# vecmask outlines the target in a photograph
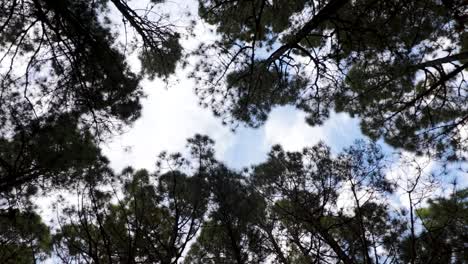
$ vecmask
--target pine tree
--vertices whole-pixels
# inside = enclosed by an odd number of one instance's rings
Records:
[[[125,1],[117,0],[108,1],[72,0],[62,1],[40,0],[14,0],[0,2],[0,64],[2,68],[0,75],[0,192],[7,192],[14,188],[22,188],[25,183],[49,179],[51,175],[65,177],[71,171],[79,170],[82,164],[99,158],[95,144],[106,138],[111,133],[118,132],[124,126],[130,124],[140,116],[141,110],[140,98],[144,95],[139,81],[144,77],[166,77],[173,73],[182,51],[178,41],[179,35],[172,26],[164,21],[151,10],[161,1],[153,1],[146,11],[132,9]],[[132,72],[126,60],[130,52],[137,52],[142,64],[142,73]],[[117,12],[117,20],[122,19],[124,28],[130,33],[123,33],[109,15],[112,10]],[[122,42],[123,38],[136,44],[128,45]],[[131,35],[132,29],[137,34]]]
[[[329,117],[330,111],[346,112],[361,119],[362,131],[373,139],[384,138],[390,145],[423,154],[435,154],[446,160],[463,159],[467,146],[466,138],[463,134],[468,120],[466,73],[468,55],[466,25],[466,4],[463,0],[449,1],[378,1],[362,0],[354,1],[340,0],[318,1],[222,1],[200,0],[199,15],[208,23],[215,26],[221,40],[203,44],[194,54],[202,58],[194,69],[192,76],[197,82],[196,90],[202,102],[234,127],[242,123],[256,127],[264,123],[274,106],[293,105],[307,113],[307,122],[312,125],[319,125]]]

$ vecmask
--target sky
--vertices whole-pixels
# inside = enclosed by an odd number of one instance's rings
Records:
[[[142,100],[143,104],[142,116],[122,134],[116,135],[102,145],[103,151],[110,161],[111,168],[117,173],[127,166],[154,171],[157,157],[161,151],[184,153],[187,139],[197,134],[207,135],[215,141],[216,158],[232,168],[239,169],[260,163],[267,158],[267,154],[273,145],[280,144],[286,151],[298,151],[322,141],[331,147],[332,153],[336,154],[353,143],[356,139],[366,139],[359,129],[359,120],[344,113],[332,113],[330,117],[323,125],[312,127],[305,122],[305,113],[290,106],[277,107],[273,109],[264,125],[256,129],[241,126],[234,133],[229,127],[222,125],[221,119],[215,117],[210,110],[200,106],[198,99],[194,92],[195,85],[193,80],[187,78],[189,69],[178,68],[171,78],[166,83],[159,79],[142,81],[142,86],[147,96]],[[408,206],[404,189],[420,171],[426,179],[432,179],[433,173],[441,169],[437,163],[425,157],[416,157],[409,153],[405,153],[405,159],[395,158],[393,164],[388,169],[388,178],[397,179],[400,185],[392,199],[395,206]],[[193,17],[197,15],[197,0],[170,0],[159,6],[159,13],[170,13],[168,21],[183,33]],[[458,188],[468,186],[468,175],[457,173],[457,166],[462,167],[467,171],[468,163],[461,163],[450,166],[456,171],[443,178],[434,179],[434,183],[445,183],[430,191],[432,195],[448,195],[451,191],[448,186],[455,178],[458,182]],[[199,20],[194,32],[196,37],[181,37],[181,43],[187,52],[195,50],[200,42],[213,40],[217,38],[211,27]],[[53,220],[54,216],[50,204],[54,197],[49,196],[36,200],[45,219]],[[130,64],[134,71],[139,71],[139,61],[135,55],[129,57]],[[393,159],[394,149],[379,141],[385,153]],[[131,1],[131,6],[135,8],[145,8],[145,1]],[[410,164],[404,161],[409,159],[416,161]],[[345,193],[342,200],[346,200]],[[190,12],[193,16],[187,17]],[[121,18],[116,14],[115,18]]]
[[[240,127],[234,132],[211,113],[210,109],[202,108],[194,91],[195,85],[193,81],[187,78],[188,70],[179,68],[167,84],[161,80],[145,80],[141,83],[147,96],[143,101],[142,116],[121,135],[117,135],[102,145],[104,154],[108,157],[112,168],[117,172],[128,166],[154,171],[157,154],[163,151],[174,152],[184,152],[187,139],[198,133],[207,135],[215,141],[216,158],[230,167],[238,169],[260,163],[265,160],[271,147],[276,144],[281,144],[286,151],[297,151],[322,141],[331,147],[333,153],[337,153],[345,147],[349,146],[356,140],[365,138],[359,129],[359,120],[343,113],[332,113],[330,118],[321,126],[312,127],[305,122],[305,113],[290,106],[274,108],[265,124],[259,128]],[[175,23],[182,31],[190,23],[185,13],[189,12],[195,15],[197,11],[197,0],[173,0],[165,3],[160,9],[171,14],[170,21]],[[199,42],[216,38],[207,24],[199,23],[195,29],[196,36],[180,40],[186,51],[190,51],[196,48]],[[415,166],[396,161],[389,170],[389,178],[402,179],[402,183],[409,183],[418,170]],[[423,157],[418,158],[412,157],[422,166],[425,177],[430,177],[432,171],[438,168],[437,164]],[[402,187],[392,199],[395,206],[409,204]],[[50,217],[50,203],[52,196],[38,201],[41,209]],[[468,175],[459,175],[460,186],[468,186]],[[131,66],[138,71],[138,59],[130,57]],[[395,150],[380,142],[385,152],[389,154]],[[443,194],[447,190],[435,189],[432,194]],[[144,1],[132,1],[130,6],[136,6]],[[343,194],[342,204],[346,203],[346,194]],[[453,175],[446,182],[452,181]]]
[[[305,123],[305,113],[289,106],[274,108],[266,123],[261,127],[256,129],[241,127],[234,132],[228,127],[222,125],[219,118],[214,117],[210,109],[206,109],[199,106],[197,97],[194,92],[195,85],[193,81],[187,78],[188,70],[179,68],[167,84],[161,80],[145,80],[142,85],[147,96],[143,101],[143,110],[142,117],[133,124],[124,134],[113,137],[110,141],[103,145],[104,152],[111,162],[112,168],[118,172],[126,166],[132,166],[138,169],[143,168],[153,171],[157,155],[162,151],[175,152],[184,152],[187,138],[191,137],[197,133],[207,135],[216,141],[215,149],[217,158],[233,168],[239,169],[265,160],[267,152],[274,144],[281,144],[286,150],[293,151],[316,144],[321,140],[328,144],[334,151],[338,151],[344,147],[352,144],[355,139],[362,138],[359,128],[359,120],[350,118],[347,114],[332,114],[330,119],[321,126],[311,127]],[[197,1],[192,0],[186,1],[168,1],[159,7],[162,12],[167,12],[172,16],[168,19],[182,31],[190,24],[190,18],[185,15],[189,13],[196,16],[197,10]],[[211,27],[198,19],[198,23],[195,29],[196,37],[182,38],[181,43],[186,51],[193,51],[201,41],[210,41],[218,37],[210,31]],[[131,64],[138,71],[139,65],[137,58],[130,58]],[[136,6],[140,3],[133,1],[131,6]]]
[[[157,79],[152,81],[144,80],[142,85],[147,96],[143,101],[142,116],[123,134],[114,137],[103,146],[104,153],[109,159],[112,167],[117,173],[127,166],[154,171],[157,154],[163,151],[185,153],[186,140],[198,133],[207,135],[215,141],[216,158],[232,168],[239,169],[260,163],[266,159],[268,152],[273,145],[280,144],[287,151],[299,151],[306,147],[312,146],[320,141],[324,141],[335,154],[349,146],[357,139],[367,139],[360,131],[359,120],[344,113],[332,113],[330,117],[323,125],[312,127],[305,122],[305,113],[291,106],[277,107],[273,109],[264,125],[256,129],[241,126],[233,133],[229,127],[222,125],[221,119],[215,117],[210,110],[200,106],[198,99],[194,92],[195,82],[187,78],[190,66],[186,69],[179,68],[167,83]],[[465,172],[467,164],[452,164],[453,172],[443,177],[434,177],[441,168],[437,163],[425,157],[416,157],[410,153],[404,153],[404,159],[394,158],[393,154],[396,150],[385,144],[380,139],[379,143],[384,151],[394,162],[388,169],[388,178],[398,181],[399,187],[391,198],[395,207],[408,207],[408,200],[404,189],[411,184],[415,176],[421,173],[426,180],[432,182],[434,186],[420,186],[431,192],[420,194],[429,197],[439,195],[449,195],[452,191],[450,185],[456,178],[459,188],[468,186],[468,175],[459,173],[456,166],[465,166]],[[190,19],[197,17],[197,0],[173,0],[167,1],[159,7],[160,13],[170,13],[169,22],[175,24],[182,34],[190,23]],[[198,23],[194,29],[195,37],[181,37],[181,43],[186,52],[194,51],[201,41],[212,41],[218,37],[213,32],[213,28],[197,18]],[[130,64],[138,71],[139,63],[137,58],[130,56]],[[134,1],[130,3],[134,7],[143,6],[145,1]],[[343,193],[343,202],[348,198]],[[413,159],[412,163],[405,162]]]
[[[111,141],[104,145],[104,152],[109,159],[114,170],[119,171],[125,167],[130,165],[136,168],[154,169],[155,158],[161,151],[176,152],[184,152],[187,138],[191,137],[197,133],[207,135],[216,141],[215,146],[217,158],[231,167],[239,169],[262,161],[266,158],[266,154],[273,145],[280,144],[287,150],[291,151],[300,150],[305,147],[314,145],[321,140],[325,142],[337,151],[344,147],[352,144],[355,139],[362,138],[359,128],[358,120],[350,118],[347,114],[332,114],[331,118],[322,126],[312,127],[305,123],[305,113],[290,107],[280,107],[273,110],[265,124],[257,129],[240,127],[233,133],[229,127],[221,125],[221,120],[213,116],[210,109],[206,109],[199,106],[198,99],[193,92],[193,82],[184,78],[176,85],[167,89],[153,82],[145,82],[144,87],[148,96],[143,102],[143,110],[142,117],[122,135],[115,136]]]

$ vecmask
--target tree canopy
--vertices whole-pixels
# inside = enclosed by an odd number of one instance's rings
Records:
[[[49,228],[43,223],[40,216],[35,213],[30,211],[26,212],[22,212],[16,209],[12,209],[14,210],[0,211],[0,260],[4,263],[35,263],[36,261],[45,260],[50,256],[52,246]]]
[[[17,247],[25,252],[34,252],[33,256],[48,254],[63,263],[298,263],[466,263],[466,236],[467,208],[466,189],[455,192],[450,197],[434,199],[415,210],[416,217],[410,221],[407,214],[394,207],[390,201],[383,198],[396,188],[385,176],[385,163],[380,149],[374,144],[361,141],[337,155],[331,155],[329,147],[321,143],[298,152],[287,152],[277,145],[271,149],[268,160],[245,171],[238,171],[229,168],[214,158],[213,143],[208,137],[197,135],[188,142],[189,155],[162,153],[158,159],[158,168],[154,173],[126,168],[120,174],[106,177],[119,180],[109,181],[107,186],[87,184],[75,190],[79,203],[59,202],[62,208],[58,226],[53,234],[43,227],[23,230],[22,222],[17,222],[14,229],[8,220],[3,228],[14,234],[20,234],[36,242],[30,244],[25,242],[21,247],[7,240],[6,247]],[[422,230],[416,233],[411,232],[415,219]],[[16,263],[29,263],[29,255],[26,260],[15,256]],[[29,221],[40,222],[39,218],[30,216]],[[6,218],[15,212],[4,212]]]
[[[144,11],[131,9],[124,0],[89,1],[12,0],[0,3],[0,64],[2,68],[0,72],[0,193],[27,183],[52,177],[73,175],[85,164],[91,164],[100,157],[96,144],[103,138],[136,120],[140,116],[143,91],[139,83],[143,77],[153,78],[167,76],[173,72],[182,52],[178,33],[174,31],[173,25],[165,23],[163,14],[158,14],[151,10],[161,1],[153,1]],[[132,72],[126,58],[131,52],[137,52],[142,64],[141,72]],[[117,11],[126,31],[122,32],[120,25],[110,17],[111,10]]]
[[[437,180],[422,177],[423,169],[408,177],[406,190],[391,174],[395,162],[377,143],[381,138],[392,147],[430,158],[433,166],[465,165],[468,151],[468,2],[464,0],[198,0],[198,20],[182,30],[165,12],[164,0],[149,0],[142,9],[134,0],[9,0],[0,2],[0,263],[138,263],[185,264],[316,263],[371,264],[412,263],[468,264],[468,189],[453,184],[453,191],[436,193],[428,187]],[[212,138],[197,134],[188,140],[184,154],[163,152],[156,158],[155,171],[128,167],[116,174],[101,149],[102,143],[132,125],[142,114],[143,80],[168,79],[180,63],[188,70],[201,105],[208,108],[228,126],[244,125],[256,128],[264,124],[274,107],[290,105],[306,113],[306,122],[312,126],[322,125],[335,112],[344,112],[360,120],[361,131],[368,137],[338,151],[321,142],[298,151],[288,151],[281,145],[272,146],[264,161],[243,169],[233,169],[217,158]],[[200,46],[193,51],[184,51],[180,39],[185,34],[190,37],[197,22],[208,24],[215,34],[214,40],[200,39]],[[43,209],[34,205],[40,194],[54,201]],[[47,223],[42,209],[54,211],[56,222]],[[261,145],[249,142],[251,149]]]
[[[467,90],[466,73],[468,54],[466,2],[462,0],[446,1],[374,1],[360,0],[300,1],[223,1],[199,0],[199,16],[208,23],[214,25],[221,38],[211,43],[204,43],[193,54],[202,58],[196,66],[191,76],[197,81],[196,91],[202,102],[227,122],[235,125],[240,123],[256,127],[264,123],[273,107],[281,105],[293,105],[307,113],[307,122],[312,125],[319,125],[330,116],[330,111],[345,112],[360,118],[362,131],[373,139],[384,138],[389,145],[423,154],[435,154],[449,160],[464,158],[467,148],[466,133],[467,121]]]

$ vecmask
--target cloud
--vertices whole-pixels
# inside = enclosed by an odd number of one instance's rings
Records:
[[[306,113],[302,111],[296,110],[292,107],[281,107],[273,110],[265,126],[265,136],[264,140],[266,145],[281,144],[287,150],[300,150],[304,147],[313,145],[323,140],[326,144],[332,147],[332,150],[338,152],[344,147],[351,145],[357,139],[363,137],[359,129],[358,121],[343,113],[332,113],[329,119],[321,126],[316,126],[312,127],[305,122]]]
[[[230,145],[232,134],[227,127],[222,126],[220,120],[216,119],[208,109],[203,109],[198,105],[198,101],[192,90],[193,84],[190,80],[181,79],[177,85],[165,89],[163,83],[156,81],[142,83],[148,96],[144,101],[142,116],[127,132],[122,135],[114,137],[111,142],[103,146],[104,152],[109,158],[114,169],[119,170],[129,165],[139,168],[154,169],[155,158],[161,151],[178,152],[183,152],[186,144],[186,139],[197,133],[208,135],[216,141],[216,150],[219,156],[223,156],[223,154]]]
[[[206,134],[216,141],[217,158],[235,168],[240,168],[263,161],[271,146],[275,144],[282,144],[286,150],[300,150],[304,147],[314,145],[321,139],[339,151],[343,146],[350,145],[360,134],[357,121],[344,114],[332,114],[331,118],[322,127],[311,127],[305,123],[305,113],[290,107],[279,107],[274,109],[265,125],[259,129],[241,128],[234,133],[230,132],[229,128],[222,126],[220,120],[214,117],[209,109],[204,109],[198,105],[198,100],[193,91],[195,85],[192,80],[187,79],[187,70],[178,69],[169,87],[165,88],[166,84],[160,81],[144,81],[142,85],[148,96],[143,102],[143,110],[142,115],[125,134],[113,138],[111,142],[103,145],[104,154],[108,156],[111,162],[111,166],[117,171],[129,165],[139,168],[154,169],[155,158],[161,151],[178,152],[183,152],[187,138],[192,137],[195,133]],[[172,2],[157,6],[159,13],[171,13],[170,21],[174,22],[177,27],[184,28],[190,24],[190,19],[196,18],[198,6],[196,0],[186,2]],[[195,50],[202,41],[212,41],[220,37],[212,32],[213,27],[204,23],[197,23],[194,32],[197,37],[181,38],[181,44],[187,52]],[[135,71],[139,70],[139,61],[135,53],[128,60]],[[186,16],[186,13],[193,13],[194,17]],[[135,2],[131,5],[137,8],[139,4]]]
[[[344,114],[332,114],[331,118],[322,126],[312,127],[305,123],[305,113],[290,107],[279,107],[274,109],[265,125],[259,129],[241,128],[233,133],[229,128],[222,125],[220,120],[214,117],[209,109],[202,108],[192,90],[193,84],[191,80],[181,79],[179,83],[167,89],[162,88],[165,84],[158,82],[147,82],[143,84],[148,95],[144,101],[142,117],[124,134],[113,138],[111,142],[103,146],[105,155],[111,160],[111,166],[118,171],[129,165],[139,168],[154,169],[155,158],[161,151],[178,152],[184,152],[187,138],[192,137],[195,133],[206,134],[216,141],[215,147],[218,159],[235,168],[240,168],[264,161],[271,145],[280,144],[287,150],[296,152],[307,146],[311,146],[322,140],[331,146],[334,151],[338,151],[342,148],[349,145],[361,135],[358,128],[357,121]]]

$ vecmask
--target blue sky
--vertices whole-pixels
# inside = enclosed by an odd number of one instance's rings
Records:
[[[242,127],[233,132],[227,127],[222,125],[220,119],[214,117],[210,110],[199,107],[198,100],[194,93],[194,82],[186,77],[187,71],[179,68],[167,84],[159,80],[150,81],[146,80],[142,83],[147,96],[143,101],[143,108],[142,117],[133,124],[124,134],[116,136],[102,146],[105,155],[110,159],[112,168],[117,172],[128,166],[132,166],[137,169],[143,169],[154,170],[157,155],[162,151],[175,152],[184,152],[187,138],[191,137],[197,133],[207,135],[216,141],[215,147],[217,158],[233,168],[239,169],[246,166],[257,164],[266,159],[266,155],[272,145],[281,144],[287,151],[296,151],[308,146],[312,146],[321,140],[331,147],[333,152],[337,153],[343,148],[352,144],[355,140],[364,138],[359,128],[359,120],[342,113],[338,114],[332,113],[331,117],[322,126],[312,127],[305,123],[305,113],[291,107],[280,107],[273,109],[266,123],[261,127],[257,129]],[[171,21],[176,23],[179,28],[184,29],[189,23],[185,15],[188,11],[196,15],[197,9],[196,0],[182,1],[177,0],[165,3],[161,10],[172,13]],[[198,35],[181,41],[187,52],[195,49],[199,41],[217,38],[209,32],[211,28],[205,24],[199,24],[194,32]],[[390,177],[399,177],[404,180],[413,178],[415,171],[412,167],[397,163],[392,168]],[[415,159],[426,167],[424,174],[430,175],[432,169],[437,169],[437,165],[423,157]],[[399,190],[393,198],[395,206],[405,205],[407,201],[403,191]],[[50,199],[39,200],[40,207],[45,211],[50,210]],[[460,187],[468,185],[468,175],[459,174]],[[389,154],[395,150],[380,142],[385,152]],[[138,61],[133,56],[130,60],[133,67],[138,70]],[[441,188],[434,190],[434,195],[445,191]],[[452,174],[444,180],[451,181],[456,174]],[[132,7],[144,2],[132,1]],[[54,217],[50,215],[44,219]],[[463,163],[466,170],[467,164]]]
[[[311,146],[321,140],[331,147],[333,152],[338,152],[344,147],[351,145],[356,139],[364,138],[359,128],[359,120],[351,118],[346,114],[342,113],[338,114],[332,113],[330,118],[321,126],[312,127],[306,124],[304,113],[292,107],[281,107],[273,109],[266,123],[261,127],[257,129],[242,127],[233,132],[227,127],[222,125],[220,119],[214,117],[209,109],[205,109],[199,106],[198,99],[194,93],[195,82],[187,78],[188,70],[179,68],[167,84],[159,80],[150,81],[146,80],[142,84],[148,96],[143,102],[143,114],[126,133],[115,137],[104,146],[104,152],[110,159],[112,168],[118,172],[126,166],[132,166],[138,169],[143,168],[153,171],[157,155],[162,151],[175,152],[185,152],[186,139],[197,133],[207,135],[214,139],[217,158],[231,167],[239,169],[263,161],[272,145],[280,144],[288,151],[300,150],[304,147]],[[183,31],[191,23],[186,13],[197,14],[197,0],[189,1],[169,1],[159,7],[162,13],[169,12],[171,16],[168,20]],[[195,37],[182,38],[181,42],[187,52],[195,50],[200,42],[213,40],[218,37],[210,31],[214,28],[199,22],[195,29]],[[403,176],[410,177],[413,171],[402,164],[393,167]],[[430,173],[432,169],[437,169],[437,164],[422,158],[416,158],[417,162],[428,163],[425,173]],[[468,184],[468,175],[458,174],[461,186]],[[136,71],[139,67],[139,62],[135,57],[131,57],[130,62]],[[379,141],[385,152],[391,154],[395,150]],[[140,2],[132,1],[132,6],[144,5],[145,0]],[[444,180],[449,181],[456,175],[452,174]]]
[[[274,108],[264,126],[257,129],[241,127],[234,133],[229,127],[223,126],[220,119],[214,117],[210,109],[201,108],[194,93],[195,83],[187,77],[188,69],[178,69],[167,83],[160,80],[144,80],[142,84],[147,96],[143,101],[142,117],[138,120],[121,135],[117,135],[102,146],[104,153],[110,160],[112,168],[117,172],[128,166],[154,171],[157,154],[163,151],[174,152],[184,152],[187,139],[198,133],[207,135],[214,140],[217,159],[236,169],[260,163],[266,159],[266,154],[274,144],[281,144],[287,151],[298,151],[305,147],[312,146],[321,140],[331,147],[334,153],[338,153],[341,149],[350,145],[357,139],[364,138],[359,128],[359,120],[342,113],[332,113],[330,118],[321,126],[311,127],[305,121],[305,113],[289,106]],[[186,13],[197,14],[197,0],[181,1],[177,0],[164,3],[160,8],[162,13],[167,12],[171,14],[170,21],[183,31],[191,23]],[[210,31],[212,27],[199,22],[195,29],[195,37],[182,38],[181,42],[187,52],[195,50],[200,42],[218,38]],[[415,175],[415,168],[408,164],[396,163],[389,170],[389,177],[398,178],[404,183]],[[455,171],[441,180],[447,183],[458,177],[459,187],[468,186],[468,175]],[[432,171],[438,168],[437,164],[423,157],[413,158],[425,167],[424,172],[428,178]],[[395,196],[396,205],[405,204],[404,192],[400,189]],[[132,67],[138,72],[139,62],[135,55],[128,58]],[[390,155],[395,150],[380,142],[385,152]],[[145,5],[145,1],[131,1],[132,6]],[[433,194],[446,193],[442,188],[433,189]],[[46,199],[40,202],[42,208],[46,208],[50,201]],[[467,163],[453,165],[453,167],[464,166],[467,172]]]
[[[305,113],[289,106],[274,108],[266,123],[261,127],[256,129],[245,127],[239,127],[234,133],[227,127],[222,125],[220,119],[214,117],[210,110],[199,106],[197,97],[193,94],[193,82],[184,78],[166,89],[159,81],[143,83],[148,96],[144,101],[142,117],[124,134],[114,137],[108,144],[104,145],[105,154],[110,158],[112,167],[117,171],[129,165],[138,168],[154,169],[154,164],[157,154],[162,151],[177,152],[184,152],[186,139],[197,133],[207,135],[216,141],[217,158],[221,160],[230,166],[239,169],[262,161],[266,158],[266,154],[274,144],[280,144],[288,151],[300,150],[305,147],[314,145],[321,140],[331,146],[333,150],[337,152],[344,147],[351,145],[355,139],[362,138],[357,119],[353,119],[344,113],[332,114],[330,119],[325,122],[323,126],[312,127],[305,123]]]
[[[214,117],[209,109],[204,109],[198,105],[198,99],[194,93],[195,82],[187,78],[188,70],[179,69],[166,84],[159,80],[142,82],[144,89],[148,96],[143,102],[143,116],[125,133],[115,137],[103,146],[105,154],[110,158],[112,167],[117,171],[129,165],[139,168],[154,169],[154,164],[157,154],[162,151],[177,152],[183,152],[186,139],[197,133],[207,135],[216,141],[217,158],[234,168],[240,168],[263,161],[272,145],[281,144],[287,151],[300,150],[304,147],[316,144],[320,140],[324,140],[335,152],[351,144],[355,139],[363,137],[359,129],[359,120],[351,118],[345,114],[332,114],[331,118],[321,127],[311,127],[305,123],[305,113],[290,107],[282,107],[273,109],[266,124],[257,129],[242,127],[238,128],[233,134],[229,128],[222,125],[221,120]],[[161,12],[169,12],[171,16],[170,20],[183,30],[190,22],[186,15],[187,12],[197,15],[197,1],[169,1],[160,6]],[[195,29],[196,37],[182,38],[181,42],[187,52],[195,50],[200,41],[214,40],[218,37],[209,31],[213,28],[206,24],[200,22]],[[140,67],[137,58],[131,58],[131,63],[136,71]],[[145,3],[133,1],[132,6],[142,5]]]

